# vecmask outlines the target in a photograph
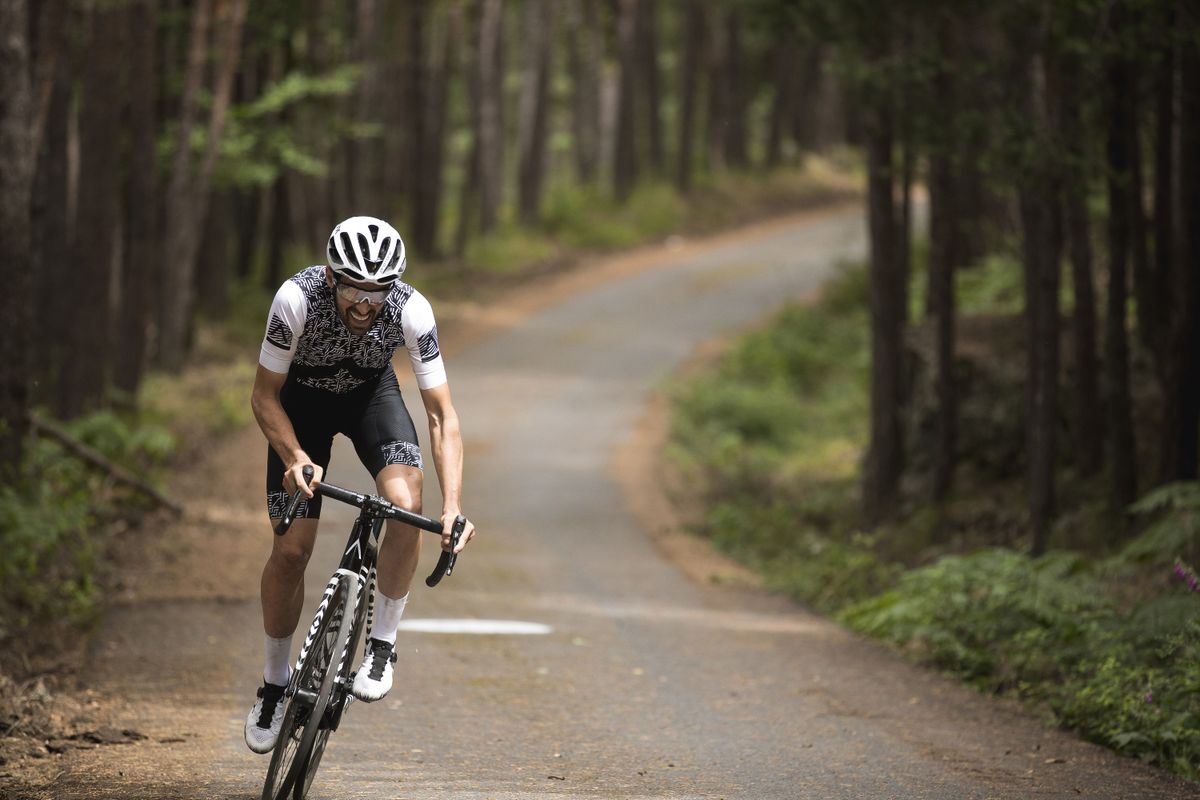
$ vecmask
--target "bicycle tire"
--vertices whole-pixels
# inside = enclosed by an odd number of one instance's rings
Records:
[[[334,677],[333,660],[344,647],[348,626],[344,625],[346,604],[349,588],[344,580],[338,580],[325,606],[311,649],[300,666],[295,685],[296,691],[289,700],[264,784],[262,800],[285,800],[306,768],[309,755],[328,701]],[[298,696],[304,690],[317,693],[311,707],[299,701]]]
[[[346,703],[350,696],[349,677],[364,621],[356,602],[355,613],[350,616],[349,634],[343,646],[344,655],[335,674],[335,683],[338,677],[344,678],[343,693],[339,702]],[[320,728],[315,738],[310,752],[306,761],[304,773],[298,777],[295,787],[293,800],[304,800],[310,788],[332,731],[329,726]]]

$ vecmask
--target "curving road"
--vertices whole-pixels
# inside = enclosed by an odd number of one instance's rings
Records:
[[[820,284],[839,260],[863,255],[863,220],[853,211],[804,217],[757,233],[653,254],[645,268],[625,270],[456,345],[449,336],[451,381],[467,435],[469,510],[484,533],[438,589],[414,591],[409,619],[468,618],[522,621],[550,626],[544,635],[489,635],[404,632],[399,649],[402,685],[376,706],[356,705],[328,750],[313,798],[947,798],[1179,798],[1196,796],[1197,788],[1049,729],[1012,705],[977,696],[762,591],[694,583],[663,558],[630,510],[612,468],[618,446],[628,439],[653,390],[703,342],[731,333]],[[239,733],[260,664],[258,600],[249,587],[238,596],[130,606],[111,616],[96,646],[96,690],[125,699],[117,723],[137,728],[147,740],[71,753],[38,796],[68,798],[257,798],[266,761],[247,752]],[[349,516],[327,505],[327,524],[309,572],[310,608],[337,556]],[[348,446],[336,450],[330,479],[345,486],[368,486]],[[262,461],[262,446],[252,438],[244,459]],[[257,508],[257,481],[241,499]]]

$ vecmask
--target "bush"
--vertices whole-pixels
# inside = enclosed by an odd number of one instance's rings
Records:
[[[103,474],[78,459],[57,442],[35,439],[15,480],[0,487],[0,635],[0,641],[29,626],[51,620],[82,626],[93,618],[98,597],[96,574],[97,556],[104,521],[122,513],[139,510],[142,499],[112,485]],[[159,428],[138,424],[107,410],[76,420],[66,426],[71,435],[109,459],[137,472],[160,463],[174,448],[174,438]]]

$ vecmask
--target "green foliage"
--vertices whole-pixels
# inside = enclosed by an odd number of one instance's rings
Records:
[[[30,625],[47,620],[83,624],[92,619],[98,598],[95,574],[102,520],[138,507],[142,498],[126,494],[90,465],[84,463],[55,441],[36,439],[20,471],[21,479],[0,487],[0,635],[0,641]],[[136,471],[160,463],[175,448],[174,438],[160,428],[138,424],[106,410],[80,419],[66,426],[71,435],[108,458]]]
[[[505,223],[488,233],[478,236],[468,242],[463,259],[478,273],[495,275],[512,274],[528,268],[532,265],[543,264],[554,258],[558,252],[555,245],[544,236],[533,230],[514,224]]]
[[[904,575],[893,590],[845,608],[837,618],[856,630],[897,645],[921,661],[953,673],[988,691],[1010,690],[1045,701],[1065,723],[1089,738],[1125,753],[1158,762],[1188,777],[1200,777],[1200,608],[1196,597],[1179,592],[1163,594],[1124,614],[1115,607],[1111,592],[1077,556],[1055,553],[1037,560],[1005,550],[991,550],[960,557],[949,557]]]
[[[542,228],[565,247],[572,250],[601,252],[630,247],[665,236],[680,229],[684,211],[683,202],[670,186],[663,184],[646,184],[636,188],[625,204],[618,204],[611,195],[595,187],[558,185],[549,192],[542,220]]]
[[[223,185],[270,185],[282,172],[291,171],[306,175],[325,175],[326,166],[321,154],[329,152],[333,144],[342,139],[376,137],[383,133],[378,125],[351,121],[342,117],[333,101],[351,95],[362,74],[362,66],[346,63],[320,75],[309,75],[300,71],[290,73],[268,88],[255,101],[232,108],[222,140],[216,180]],[[318,114],[322,124],[315,126],[298,126],[289,112],[302,108]],[[203,126],[197,126],[192,135],[191,148],[196,154],[204,150],[206,133]],[[166,153],[174,146],[174,134],[168,132],[161,146]]]
[[[712,369],[676,389],[670,454],[707,511],[695,528],[723,550],[759,571],[773,587],[867,635],[887,641],[916,660],[956,675],[987,692],[1009,692],[1045,705],[1062,722],[1091,740],[1200,780],[1200,595],[1192,591],[1200,582],[1181,561],[1200,562],[1200,484],[1177,484],[1154,491],[1132,507],[1145,524],[1141,534],[1108,558],[1094,562],[1076,553],[1056,552],[1037,559],[1004,548],[947,554],[947,508],[927,509],[870,537],[857,531],[858,480],[867,416],[867,286],[865,270],[848,268],[829,284],[816,305],[791,307],[765,327],[740,339]],[[1020,310],[1023,300],[1021,264],[1010,258],[991,258],[958,274],[957,297],[961,309],[1001,318]],[[968,530],[956,534],[955,546],[965,549],[986,534]],[[1017,501],[995,491],[988,502],[1005,508]],[[985,507],[979,514],[984,525],[999,512]],[[921,559],[911,570],[895,559],[915,559]]]
[[[1178,482],[1161,487],[1149,493],[1132,506],[1133,512],[1152,520],[1144,531],[1122,548],[1119,554],[1106,564],[1109,569],[1117,573],[1124,567],[1143,566],[1166,566],[1181,558],[1193,562],[1200,560],[1200,482]]]

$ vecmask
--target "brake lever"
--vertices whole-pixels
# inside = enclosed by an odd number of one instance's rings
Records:
[[[452,552],[459,544],[467,519],[463,516],[458,514],[452,527],[451,536],[451,546],[450,551],[442,550],[438,562],[433,571],[426,579],[425,584],[431,588],[437,585],[443,577],[452,574],[457,558],[457,553]]]
[[[277,535],[282,535],[286,533],[292,524],[298,509],[304,498],[304,494],[302,488],[297,488],[297,490],[291,499],[280,522],[275,526],[274,531]],[[306,485],[310,484],[314,475],[314,468],[310,465],[305,465],[302,469],[302,474]]]

